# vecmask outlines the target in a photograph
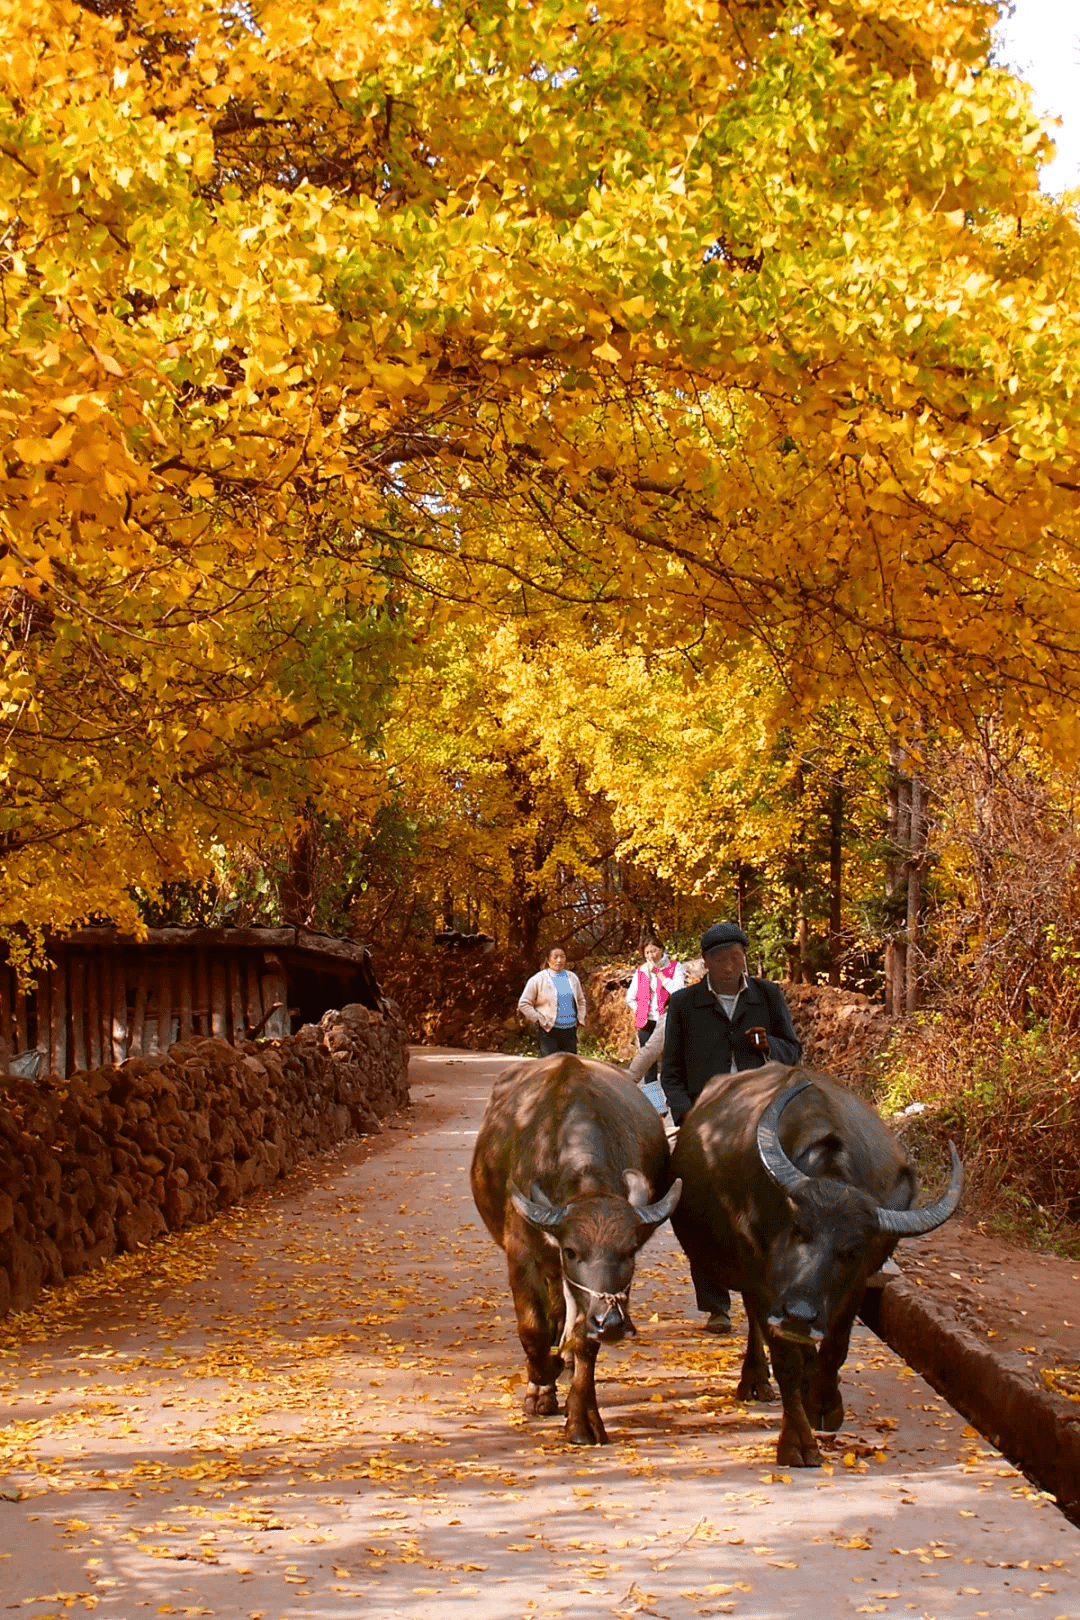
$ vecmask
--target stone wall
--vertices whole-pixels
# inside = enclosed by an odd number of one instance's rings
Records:
[[[382,1013],[352,1004],[282,1040],[233,1047],[218,1039],[197,1038],[171,1046],[167,1055],[130,1059],[120,1065],[33,1081],[0,1077],[0,1315],[30,1305],[41,1289],[166,1232],[211,1218],[217,1211],[286,1174],[299,1159],[323,1150],[352,1132],[378,1132],[380,1120],[408,1101],[406,1028],[392,1001]]]

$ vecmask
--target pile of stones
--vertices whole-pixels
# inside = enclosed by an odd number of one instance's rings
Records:
[[[288,1173],[299,1159],[324,1150],[353,1132],[375,1133],[383,1119],[408,1102],[406,1028],[392,1001],[381,1012],[352,1004],[285,1039],[236,1046],[201,1036],[172,1046],[166,1053],[71,1075],[31,1080],[0,1076],[0,1315],[30,1305],[42,1288],[165,1233],[201,1221]]]

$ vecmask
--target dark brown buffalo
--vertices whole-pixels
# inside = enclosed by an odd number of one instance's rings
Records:
[[[713,1078],[682,1123],[671,1167],[684,1184],[672,1227],[692,1263],[721,1286],[741,1290],[749,1319],[747,1348],[737,1393],[740,1399],[771,1398],[766,1341],[784,1406],[776,1460],[786,1466],[812,1466],[822,1461],[813,1430],[838,1430],[845,1415],[837,1377],[848,1352],[850,1331],[869,1276],[880,1268],[902,1237],[926,1233],[946,1221],[959,1204],[963,1175],[954,1147],[949,1188],[940,1200],[925,1208],[913,1209],[917,1180],[900,1143],[870,1106],[826,1075],[770,1063],[761,1069]]]
[[[556,1383],[564,1367],[562,1350],[573,1352],[573,1376],[566,1407],[566,1436],[574,1444],[608,1443],[596,1400],[594,1372],[600,1342],[613,1343],[634,1332],[628,1303],[637,1252],[677,1205],[679,1184],[672,1185],[668,1147],[660,1118],[638,1088],[612,1066],[564,1054],[514,1065],[495,1083],[478,1136],[470,1174],[474,1201],[491,1235],[506,1252],[519,1336],[527,1361],[528,1387],[524,1402],[526,1415],[548,1415],[558,1411]]]

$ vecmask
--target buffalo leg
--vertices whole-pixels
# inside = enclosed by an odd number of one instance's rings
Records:
[[[547,1281],[539,1272],[534,1259],[523,1245],[522,1251],[508,1245],[507,1252],[509,1276],[514,1302],[518,1334],[526,1358],[528,1385],[523,1404],[525,1416],[546,1416],[558,1412],[557,1380],[565,1365],[553,1346],[555,1326],[551,1319]]]
[[[804,1354],[800,1345],[774,1337],[770,1342],[772,1361],[783,1403],[783,1419],[777,1447],[777,1464],[797,1467],[820,1466],[822,1458],[803,1403]]]
[[[764,1338],[751,1302],[744,1293],[744,1300],[748,1321],[747,1344],[741,1374],[736,1393],[738,1399],[746,1401],[766,1401],[776,1397],[769,1378],[769,1367]]]
[[[845,1414],[844,1405],[839,1386],[839,1372],[848,1355],[850,1335],[854,1314],[852,1310],[831,1327],[818,1349],[816,1365],[809,1382],[804,1404],[812,1427],[822,1431],[836,1431],[842,1426]]]
[[[597,1341],[575,1340],[573,1351],[574,1361],[572,1382],[567,1398],[566,1437],[572,1444],[608,1444],[608,1438],[598,1407],[595,1389],[595,1365],[599,1347]]]

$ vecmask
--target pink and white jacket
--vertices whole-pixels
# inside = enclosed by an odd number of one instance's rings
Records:
[[[625,996],[626,1004],[635,1015],[635,1027],[640,1030],[649,1022],[663,1016],[671,994],[685,986],[685,972],[682,963],[670,961],[665,955],[661,960],[655,977],[645,964],[640,965],[631,980]]]

